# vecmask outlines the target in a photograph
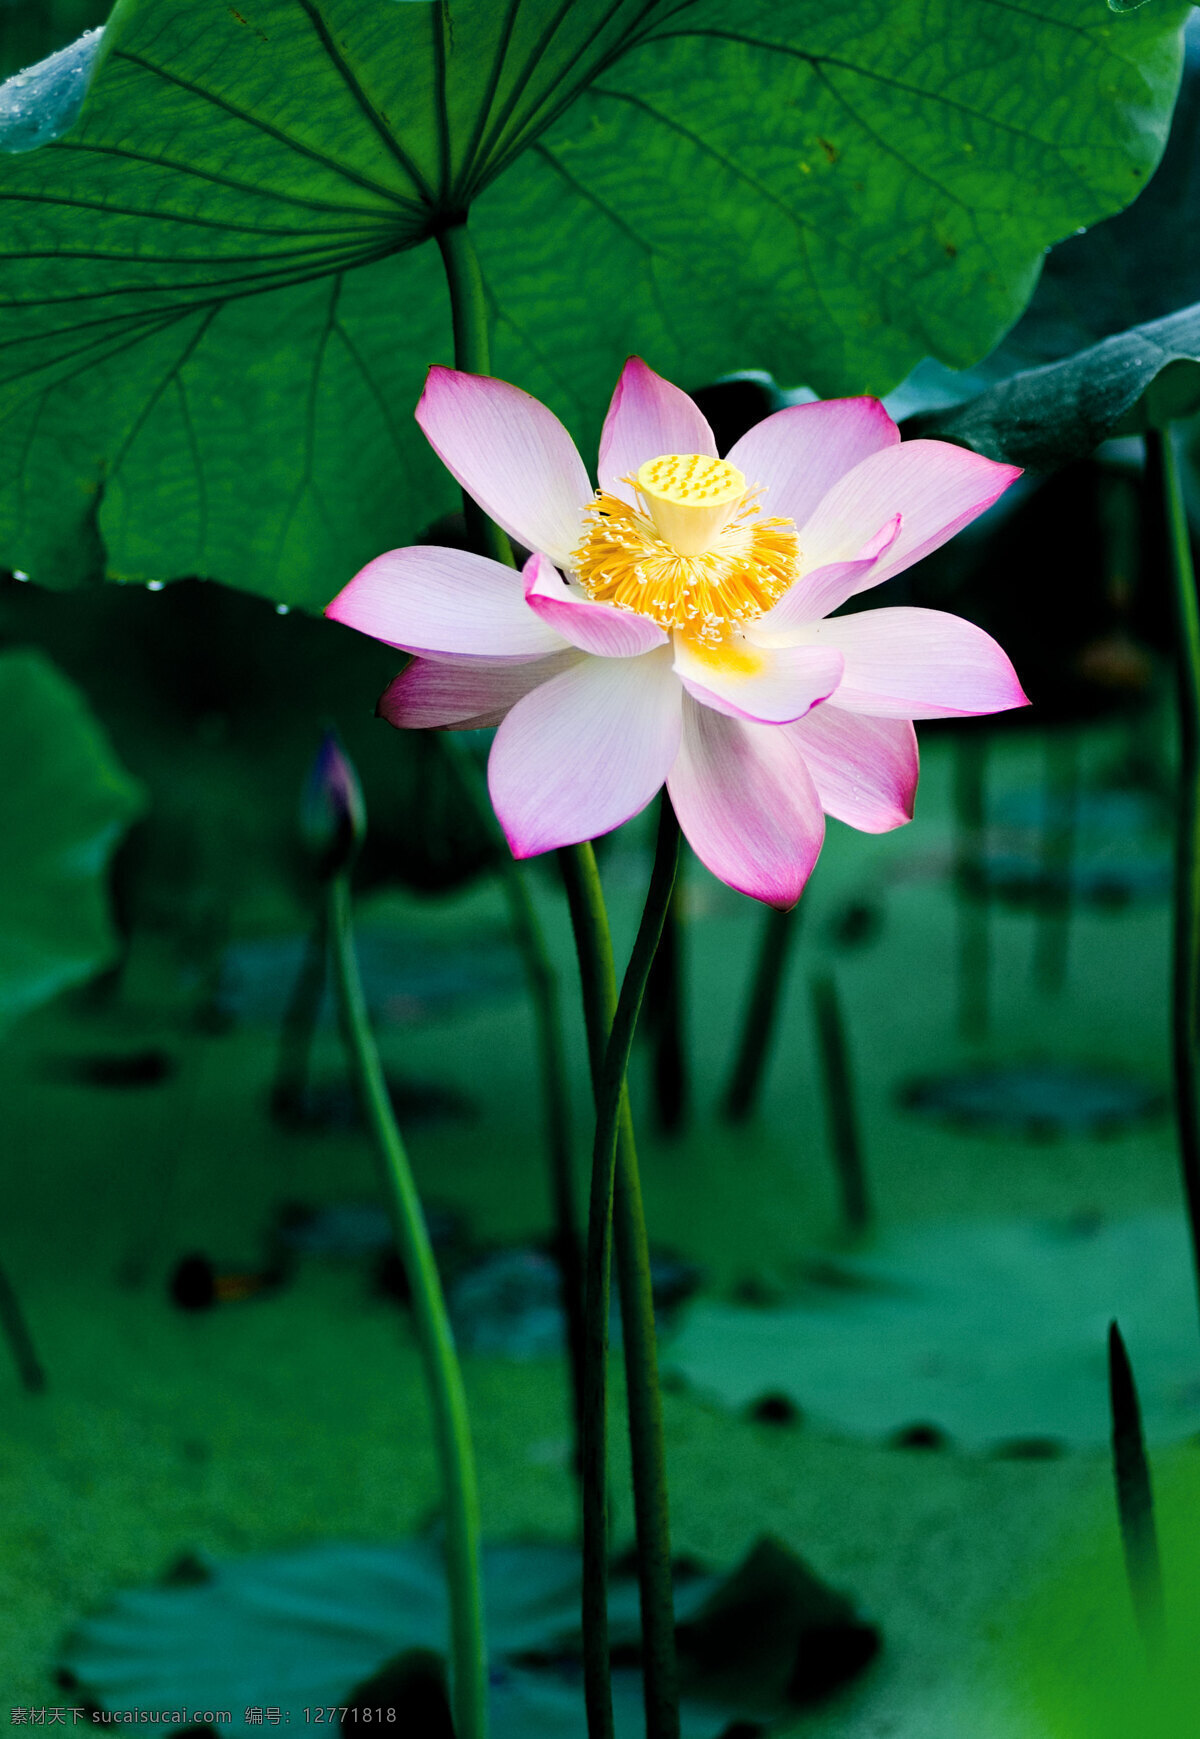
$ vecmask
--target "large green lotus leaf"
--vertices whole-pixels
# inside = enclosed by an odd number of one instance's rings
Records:
[[[1195,221],[1200,193],[1200,18],[1194,18],[1187,31],[1185,68],[1165,153],[1147,188],[1128,209],[1051,249],[1035,297],[1003,348],[1023,368],[1054,361],[1084,349],[1102,339],[1161,318],[1200,301],[1200,228]]]
[[[1049,251],[1031,304],[998,348],[981,363],[966,371],[954,371],[926,358],[889,401],[899,419],[945,410],[972,400],[1002,380],[1090,349],[1103,339],[1164,318],[1200,300],[1200,229],[1194,221],[1200,192],[1200,16],[1194,15],[1185,32],[1185,66],[1164,155],[1145,190],[1123,211],[1064,240]]]
[[[631,348],[688,385],[749,359],[826,393],[887,389],[925,352],[965,366],[992,346],[1030,296],[1045,245],[1129,202],[1156,163],[1179,73],[1181,0],[1154,0],[1126,17],[1078,0],[865,0],[853,7],[759,0],[457,0],[397,5],[394,0],[120,0],[80,119],[62,109],[60,139],[5,161],[7,300],[0,333],[0,555],[45,583],[68,584],[101,568],[126,581],[201,573],[288,601],[321,606],[362,560],[413,535],[455,495],[410,422],[426,365],[451,359],[446,303],[433,231],[470,205],[493,298],[496,370],[543,396],[590,443],[621,360]]]
[[[1150,1213],[1117,1224],[1061,1226],[1001,1221],[897,1228],[871,1251],[816,1273],[804,1297],[771,1310],[701,1301],[665,1357],[670,1370],[696,1387],[740,1409],[772,1394],[787,1396],[811,1421],[833,1431],[883,1439],[916,1425],[933,1425],[962,1446],[981,1449],[1032,1439],[1098,1447],[1109,1438],[1106,1331],[1111,1318],[1119,1319],[1136,1369],[1147,1436],[1153,1442],[1177,1440],[1200,1427],[1200,1352],[1196,1344],[1194,1285],[1186,1231],[1181,1217]]]
[[[1128,209],[1051,250],[1032,303],[1003,344],[981,367],[957,376],[927,363],[906,387],[899,413],[932,409],[914,428],[959,440],[995,457],[1046,469],[1089,454],[1109,434],[1138,433],[1200,409],[1200,243],[1195,216],[1200,187],[1200,29],[1188,29],[1188,56],[1167,150],[1147,189]]]
[[[108,909],[105,875],[112,850],[142,806],[141,788],[122,770],[79,692],[37,653],[13,652],[0,656],[0,751],[6,771],[0,801],[0,1031],[14,1019],[67,986],[80,981],[110,961],[117,946]]]

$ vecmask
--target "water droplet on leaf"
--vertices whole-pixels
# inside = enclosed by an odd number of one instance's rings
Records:
[[[102,29],[86,31],[76,42],[0,83],[0,152],[17,153],[29,152],[62,136],[74,125],[80,112],[102,40]]]

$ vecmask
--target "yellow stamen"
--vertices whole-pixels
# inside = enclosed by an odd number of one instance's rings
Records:
[[[639,502],[638,509],[601,490],[586,511],[584,537],[572,556],[576,572],[589,598],[645,615],[667,630],[684,629],[696,643],[714,647],[726,641],[729,625],[754,619],[769,610],[791,585],[798,571],[799,549],[794,523],[789,519],[759,517],[761,489],[746,489],[744,476],[726,462],[689,455],[666,455],[641,467],[636,478],[627,478]],[[698,551],[686,551],[666,532],[660,514],[665,508],[708,518],[706,541]]]
[[[724,460],[698,455],[670,454],[651,459],[640,467],[635,484],[660,535],[680,554],[691,557],[705,552],[728,522],[746,494],[746,478],[741,471]]]

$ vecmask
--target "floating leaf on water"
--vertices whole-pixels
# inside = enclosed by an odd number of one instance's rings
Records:
[[[445,1650],[448,1616],[442,1553],[431,1540],[392,1546],[321,1543],[304,1551],[204,1566],[205,1576],[123,1593],[77,1627],[61,1652],[68,1684],[112,1711],[229,1708],[235,1717],[223,1733],[248,1733],[241,1711],[270,1704],[300,1721],[305,1708],[346,1702],[351,1691],[400,1679],[428,1713],[437,1714],[436,1663]],[[715,1739],[746,1716],[774,1718],[819,1701],[860,1672],[880,1649],[880,1630],[781,1543],[764,1539],[726,1579],[682,1569],[677,1574],[676,1601],[681,1645],[684,1739]],[[488,1548],[484,1555],[493,1739],[586,1739],[579,1630],[579,1554],[568,1547],[515,1545]],[[612,1577],[610,1603],[617,1739],[635,1739],[644,1729],[638,1654],[638,1596],[635,1576],[619,1569]]]
[[[366,922],[357,926],[364,987],[375,1020],[410,1025],[463,1004],[501,999],[519,992],[522,982],[514,949],[507,938],[438,943],[414,933],[405,933]],[[306,951],[305,938],[285,936],[238,941],[224,953],[217,999],[221,1013],[235,1020],[276,1026],[281,1020]],[[332,992],[327,985],[320,1017],[329,1028],[337,1024]]]
[[[560,1354],[565,1346],[566,1327],[562,1304],[562,1274],[557,1260],[545,1250],[528,1245],[492,1250],[459,1276],[450,1289],[449,1302],[459,1344],[473,1351],[521,1361]],[[656,1317],[660,1330],[670,1328],[675,1310],[698,1289],[701,1276],[695,1265],[670,1254],[651,1251],[651,1279]],[[614,1288],[611,1341],[619,1345],[621,1335],[619,1305]]]
[[[1082,1136],[1109,1136],[1164,1113],[1168,1098],[1161,1089],[1118,1072],[1093,1070],[1070,1064],[1032,1062],[974,1067],[913,1082],[902,1091],[902,1102],[909,1108],[940,1117],[956,1127],[981,1132],[1008,1133],[1035,1140]]]
[[[1148,1213],[1119,1223],[990,1221],[897,1228],[866,1253],[837,1260],[846,1279],[834,1285],[819,1267],[800,1296],[784,1307],[753,1309],[706,1300],[696,1303],[664,1358],[665,1370],[740,1412],[766,1395],[789,1397],[803,1412],[807,1425],[913,1447],[933,1446],[942,1432],[958,1446],[1014,1452],[1017,1442],[1098,1447],[1109,1439],[1106,1328],[1115,1315],[1121,1322],[1137,1369],[1147,1437],[1152,1443],[1179,1439],[1200,1429],[1200,1349],[1196,1342],[1194,1282],[1186,1229],[1178,1216]]]

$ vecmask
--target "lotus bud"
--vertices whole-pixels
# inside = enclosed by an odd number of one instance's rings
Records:
[[[348,866],[365,837],[366,813],[361,783],[336,731],[328,729],[312,765],[302,798],[300,816],[301,834],[323,877],[332,876]]]

